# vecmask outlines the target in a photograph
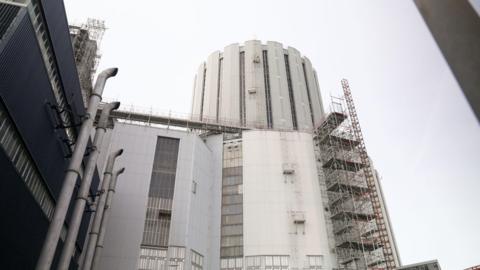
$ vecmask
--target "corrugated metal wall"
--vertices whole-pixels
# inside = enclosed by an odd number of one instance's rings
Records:
[[[58,197],[68,160],[65,156],[62,139],[66,137],[64,129],[55,129],[48,103],[56,105],[49,79],[32,24],[27,13],[21,10],[15,20],[13,26],[0,44],[0,96],[10,116],[13,120],[27,148],[54,197]],[[2,269],[33,269],[40,251],[41,245],[48,226],[48,221],[13,168],[11,162],[0,152],[0,172],[1,186],[0,191],[2,218],[0,233],[2,244]],[[79,119],[84,113],[82,98],[70,41],[63,0],[44,1],[44,15],[50,31],[49,36],[54,52],[65,94],[71,105],[75,119]],[[87,213],[82,222],[78,239],[81,247],[85,238],[90,214]],[[96,187],[99,181],[98,174],[94,178],[92,187]]]

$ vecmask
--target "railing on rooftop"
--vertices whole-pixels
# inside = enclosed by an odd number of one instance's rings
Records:
[[[114,111],[111,113],[111,117],[119,120],[137,124],[157,126],[156,125],[171,127],[178,127],[192,130],[196,130],[231,133],[238,133],[244,130],[261,129],[283,131],[297,131],[313,133],[313,129],[302,129],[294,130],[291,128],[268,128],[267,121],[247,121],[243,124],[240,119],[232,119],[203,116],[199,115],[175,112],[170,110],[169,111],[133,105],[122,105],[119,110]],[[102,103],[99,108],[100,112],[102,109]],[[103,102],[107,102],[104,98]]]

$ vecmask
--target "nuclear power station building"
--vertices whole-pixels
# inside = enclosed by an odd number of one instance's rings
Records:
[[[128,167],[118,183],[108,224],[99,269],[149,269],[261,270],[340,269],[395,269],[400,263],[377,174],[366,152],[348,82],[342,81],[345,99],[333,99],[328,112],[324,106],[316,73],[310,61],[294,48],[284,48],[281,43],[252,40],[242,45],[233,44],[213,53],[201,64],[195,77],[191,117],[186,118],[122,110],[112,112],[116,127],[107,133],[109,142],[101,152],[105,154],[122,147],[125,151],[117,166]]]

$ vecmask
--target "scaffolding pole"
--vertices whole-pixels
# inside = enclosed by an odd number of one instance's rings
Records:
[[[352,97],[348,87],[348,83],[343,82],[345,98],[339,98],[331,97],[331,112],[318,127],[316,127],[314,140],[318,150],[318,159],[324,173],[324,183],[328,199],[328,208],[332,222],[332,227],[338,263],[341,269],[363,270],[384,269],[389,270],[395,268],[395,261],[388,235],[377,188],[374,181],[372,168],[365,147]]]

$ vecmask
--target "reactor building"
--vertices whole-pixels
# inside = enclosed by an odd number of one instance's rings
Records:
[[[144,270],[171,269],[238,270],[395,269],[400,263],[378,176],[366,151],[348,82],[342,81],[345,98],[333,99],[328,113],[322,100],[317,75],[309,59],[292,47],[284,48],[281,43],[252,40],[242,44],[233,44],[213,53],[200,66],[194,80],[191,117],[185,118],[121,110],[112,112],[116,127],[107,133],[110,143],[103,146],[102,154],[123,147],[124,153],[117,165],[127,168],[117,187],[108,224],[99,269],[140,269]]]

